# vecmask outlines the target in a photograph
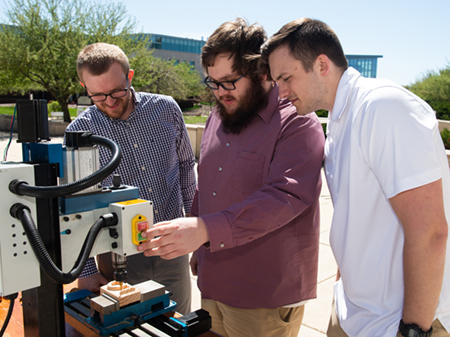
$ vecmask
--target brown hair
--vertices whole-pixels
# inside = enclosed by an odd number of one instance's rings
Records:
[[[268,61],[270,54],[278,48],[286,46],[293,57],[301,62],[306,72],[311,71],[314,63],[319,55],[324,54],[338,67],[344,70],[348,68],[348,63],[339,40],[336,34],[328,25],[321,21],[307,18],[302,18],[291,22],[285,25],[264,44],[261,51],[261,72],[270,76]]]
[[[77,61],[77,71],[79,79],[83,82],[82,75],[82,71],[87,70],[90,74],[98,76],[107,72],[112,64],[116,62],[119,63],[126,76],[130,69],[130,67],[128,59],[124,52],[118,46],[105,43],[97,43],[86,46],[79,54]]]
[[[236,20],[223,23],[208,39],[202,49],[201,60],[202,65],[206,74],[208,66],[213,66],[216,56],[220,54],[230,54],[230,58],[233,58],[233,70],[241,75],[248,74],[250,78],[255,78],[259,75],[258,62],[258,58],[260,55],[262,44],[268,39],[263,27],[256,23],[249,26],[246,20],[238,17]]]

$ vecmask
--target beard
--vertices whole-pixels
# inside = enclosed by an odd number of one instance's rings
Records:
[[[102,113],[111,118],[117,119],[121,119],[121,118],[126,112],[130,103],[132,96],[130,95],[126,95],[125,97],[117,99],[116,100],[115,104],[119,104],[120,106],[112,112],[110,109],[106,104],[106,101],[97,103],[96,105],[97,107]]]
[[[216,97],[216,103],[221,119],[223,129],[225,133],[238,134],[251,123],[253,119],[261,109],[267,106],[269,96],[260,79],[257,78],[252,80],[249,87],[239,100],[236,108],[232,114],[228,113],[225,106]]]

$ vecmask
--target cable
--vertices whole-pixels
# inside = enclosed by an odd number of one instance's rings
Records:
[[[18,295],[19,294],[15,293],[10,295],[4,297],[4,298],[9,300],[10,302],[8,311],[3,325],[0,331],[0,337],[2,337],[8,325],[13,312],[15,299],[16,299]]]
[[[9,190],[13,193],[20,195],[24,195],[39,198],[45,198],[58,197],[75,193],[94,185],[100,182],[106,178],[116,169],[120,162],[122,154],[119,146],[114,142],[106,138],[86,132],[82,137],[85,137],[84,141],[89,145],[99,145],[108,148],[112,153],[111,159],[107,164],[97,171],[86,177],[78,181],[71,183],[58,186],[29,186],[26,182],[15,179],[9,185]]]
[[[71,271],[67,273],[63,273],[54,263],[50,257],[44,245],[32,218],[29,208],[23,204],[17,203],[10,208],[10,214],[21,221],[23,227],[35,255],[39,262],[41,267],[50,278],[57,283],[63,284],[67,284],[76,280],[81,273],[89,256],[98,234],[102,229],[107,227],[116,226],[118,222],[118,218],[115,213],[111,213],[103,215],[98,219],[90,229],[86,237],[78,257]]]
[[[4,151],[4,154],[3,161],[5,161],[7,160],[7,156],[8,152],[13,136],[13,128],[16,114],[17,110],[17,104],[14,109],[14,112],[11,120],[10,129],[10,135],[8,143]]]

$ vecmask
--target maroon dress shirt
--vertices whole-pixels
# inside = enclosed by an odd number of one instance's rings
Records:
[[[277,85],[271,91],[268,106],[259,112],[251,124],[237,135],[223,132],[219,113],[214,109],[207,122],[203,136],[198,171],[198,185],[191,210],[192,216],[199,216],[205,221],[211,242],[198,249],[198,284],[203,298],[215,300],[238,308],[274,308],[296,303],[316,297],[319,233],[319,199],[321,188],[320,172],[323,158],[324,136],[321,124],[314,113],[304,116],[297,115],[295,107],[287,100],[279,99]]]

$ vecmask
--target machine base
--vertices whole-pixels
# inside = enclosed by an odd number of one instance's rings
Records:
[[[140,336],[179,337],[208,336],[219,336],[209,331],[211,327],[211,318],[207,312],[201,309],[187,315],[176,318],[171,317],[176,306],[176,303],[168,299],[169,295],[168,293],[140,303],[130,305],[108,315],[104,315],[103,319],[106,324],[102,323],[100,317],[91,317],[91,299],[98,296],[87,290],[82,290],[70,293],[66,293],[64,301],[65,305],[66,321],[76,329],[86,336]]]

